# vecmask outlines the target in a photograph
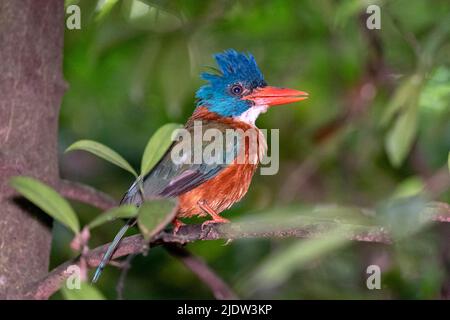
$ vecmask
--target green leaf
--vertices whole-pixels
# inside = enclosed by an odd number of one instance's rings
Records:
[[[144,237],[147,241],[149,240],[165,228],[165,226],[171,222],[175,217],[177,209],[177,203],[171,200],[156,200],[149,202],[145,202],[140,208],[138,218],[138,225],[140,230]]]
[[[343,235],[342,231],[338,228],[323,238],[303,240],[298,241],[275,253],[266,258],[257,269],[252,274],[248,279],[243,279],[243,289],[246,291],[255,291],[260,289],[271,288],[287,281],[292,274],[307,264],[315,260],[325,256],[329,253],[338,249],[348,242]]]
[[[426,211],[427,207],[427,203],[425,198],[419,194],[415,196],[409,197],[397,198],[380,203],[377,208],[376,218],[380,225],[386,226],[390,231],[393,237],[397,240],[413,234],[425,226],[432,222],[432,221]]]
[[[402,198],[415,196],[419,194],[423,191],[424,187],[424,181],[419,177],[415,177],[415,176],[406,179],[400,182],[395,189],[392,194],[390,198],[393,199],[398,198]]]
[[[47,185],[35,179],[28,177],[18,176],[11,179],[11,185],[26,198],[45,212],[59,222],[71,229],[74,233],[78,233],[80,230],[79,221],[74,211],[68,202],[53,189]]]
[[[433,112],[437,116],[441,115],[445,116],[446,111],[447,113],[450,108],[450,104],[448,102],[450,99],[450,68],[440,66],[433,71],[431,76],[424,86],[423,90],[421,92],[419,100],[419,108],[427,112]]]
[[[389,131],[386,138],[385,145],[386,150],[390,161],[395,167],[399,167],[405,159],[409,152],[413,144],[417,131],[417,108],[411,108],[406,112],[401,114],[397,119],[393,127]]]
[[[139,208],[133,205],[124,205],[122,206],[113,208],[101,214],[89,223],[88,226],[91,230],[92,229],[105,223],[114,220],[118,218],[130,218],[136,216],[138,213]]]
[[[131,173],[137,178],[137,173],[125,159],[116,152],[110,148],[100,143],[90,140],[81,140],[74,143],[67,148],[65,152],[76,150],[83,150],[91,153],[112,163]]]
[[[118,1],[119,0],[105,0],[102,2],[98,2],[102,4],[101,5],[97,5],[97,9],[98,13],[95,19],[98,21],[102,19],[108,15],[108,13],[110,13],[113,8]]]
[[[79,289],[76,288],[70,289],[65,286],[61,287],[61,292],[65,300],[105,300],[105,298],[103,294],[95,287],[86,282],[82,282]]]
[[[179,117],[182,113],[182,105],[186,98],[190,96],[193,89],[192,84],[192,77],[191,75],[194,61],[192,57],[192,45],[188,43],[187,38],[180,37],[168,42],[164,53],[159,60],[158,65],[160,71],[158,79],[162,85],[160,93],[164,99],[165,107],[165,112],[172,117]]]
[[[171,138],[173,131],[182,127],[180,124],[174,123],[169,123],[164,125],[157,130],[149,140],[147,144],[142,158],[141,165],[141,175],[142,177],[149,173],[162,157],[168,149],[173,142]]]
[[[413,144],[417,131],[418,103],[423,83],[424,76],[420,73],[415,73],[402,81],[388,105],[381,118],[380,125],[385,128],[388,127],[388,131],[385,140],[385,148],[391,164],[396,167],[400,166],[409,152]]]
[[[403,111],[409,107],[410,103],[415,101],[422,82],[422,77],[418,74],[414,74],[404,79],[398,87],[395,92],[393,96],[390,100],[381,118],[380,123],[381,127],[386,127],[394,119],[395,115]]]
[[[450,153],[449,151],[448,158],[448,168],[450,172]]]

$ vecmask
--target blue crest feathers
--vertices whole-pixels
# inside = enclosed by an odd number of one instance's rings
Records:
[[[212,111],[224,116],[232,116],[239,115],[250,107],[250,102],[243,100],[238,97],[231,95],[229,91],[230,86],[238,83],[250,90],[252,90],[257,87],[266,85],[263,75],[258,67],[254,57],[250,54],[240,53],[233,49],[229,49],[221,53],[215,54],[214,57],[217,63],[218,68],[216,73],[202,73],[201,78],[209,82],[200,88],[196,94],[198,101],[197,105],[202,105],[207,107]]]

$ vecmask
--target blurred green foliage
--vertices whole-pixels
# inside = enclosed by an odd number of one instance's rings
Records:
[[[223,246],[224,241],[200,242],[189,245],[189,249],[201,256],[244,298],[386,298],[427,299],[440,297],[450,281],[449,230],[445,226],[421,225],[418,214],[429,199],[450,202],[448,187],[436,194],[422,194],[425,180],[447,164],[450,147],[450,2],[418,0],[375,1],[381,8],[381,30],[366,30],[360,16],[370,2],[357,0],[341,1],[322,0],[318,1],[193,1],[136,0],[110,1],[72,0],[65,2],[80,5],[82,30],[66,30],[64,53],[64,74],[69,86],[64,98],[60,122],[61,170],[63,177],[87,183],[119,199],[132,182],[132,176],[84,152],[61,154],[74,140],[89,139],[99,141],[119,152],[137,169],[149,137],[162,125],[169,122],[184,123],[195,107],[194,94],[202,82],[197,75],[215,63],[210,55],[228,48],[252,52],[269,84],[295,88],[309,92],[311,98],[301,103],[279,108],[261,116],[257,123],[260,128],[280,128],[280,172],[274,176],[256,175],[246,198],[224,214],[232,220],[268,215],[274,217],[306,211],[313,216],[317,207],[332,204],[345,209],[329,211],[329,218],[340,219],[350,214],[347,206],[372,208],[394,226],[400,240],[393,246],[343,241],[333,235],[323,241],[286,239],[242,240]],[[194,275],[160,248],[154,248],[147,255],[134,258],[124,292],[125,298],[212,298],[210,294]],[[53,266],[74,255],[69,248],[71,233],[57,224],[54,230]],[[115,288],[120,271],[109,266],[97,286],[107,298],[116,298]],[[122,223],[116,222],[93,231],[91,246],[110,242]],[[382,290],[368,290],[366,286],[366,267],[377,263],[382,269]],[[93,219],[99,211],[74,203],[83,225]],[[244,279],[258,279],[258,286],[247,284]]]

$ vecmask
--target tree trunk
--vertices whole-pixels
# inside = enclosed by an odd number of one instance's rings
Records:
[[[20,291],[23,286],[44,276],[48,271],[51,240],[51,220],[35,207],[19,198],[9,185],[9,180],[12,176],[21,175],[31,176],[42,180],[50,184],[56,184],[58,180],[57,133],[59,108],[64,89],[64,83],[62,75],[62,61],[64,26],[64,4],[63,0],[35,1],[0,0],[0,7],[0,298],[22,298],[26,296]]]

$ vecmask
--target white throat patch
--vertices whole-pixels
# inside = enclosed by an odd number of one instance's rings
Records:
[[[261,113],[265,113],[267,111],[268,107],[267,105],[254,105],[240,115],[233,118],[239,121],[241,121],[249,124],[254,125],[256,120]]]

